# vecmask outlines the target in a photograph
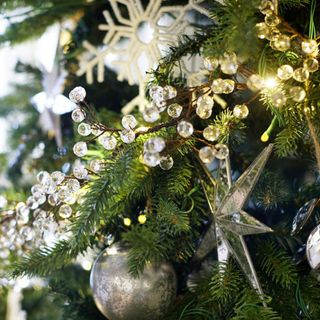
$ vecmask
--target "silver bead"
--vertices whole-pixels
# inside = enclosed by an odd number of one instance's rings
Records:
[[[178,134],[184,138],[186,138],[190,137],[193,133],[194,129],[192,124],[189,122],[183,120],[179,122],[177,126],[177,130]]]
[[[85,118],[86,116],[85,111],[80,108],[76,108],[75,111],[74,109],[71,115],[73,121],[77,123],[82,122]]]
[[[75,87],[69,94],[69,98],[72,102],[77,103],[81,102],[85,99],[86,95],[86,91],[83,87],[77,86],[79,87]]]
[[[74,145],[73,150],[74,154],[79,157],[82,157],[86,155],[88,150],[87,147],[87,146],[86,142],[81,141],[79,142],[78,142]]]

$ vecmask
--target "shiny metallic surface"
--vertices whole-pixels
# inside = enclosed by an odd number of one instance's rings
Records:
[[[158,265],[151,264],[147,264],[142,274],[136,278],[130,275],[128,265],[128,249],[119,243],[116,243],[102,252],[95,262],[91,272],[90,280],[90,284],[93,291],[93,296],[98,309],[110,320],[151,320],[162,319],[164,315],[176,297],[177,281],[175,272],[171,264],[164,262]]]
[[[320,225],[318,225],[310,234],[307,241],[306,249],[306,253],[308,261],[312,269],[319,269],[320,267]]]

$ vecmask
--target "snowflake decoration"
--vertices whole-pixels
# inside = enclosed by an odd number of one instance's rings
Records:
[[[122,111],[128,114],[137,104],[142,111],[147,103],[144,93],[144,84],[146,80],[146,71],[154,67],[159,59],[164,55],[169,45],[174,45],[181,33],[186,34],[189,25],[188,18],[190,18],[192,12],[197,12],[205,16],[209,16],[209,12],[201,5],[205,0],[189,0],[186,5],[174,6],[165,6],[161,7],[162,0],[158,0],[150,1],[145,9],[140,0],[109,0],[113,13],[117,20],[116,24],[109,11],[104,11],[103,13],[107,23],[99,26],[99,30],[106,31],[103,48],[97,48],[85,40],[83,45],[87,50],[86,57],[80,58],[80,67],[77,74],[80,75],[86,74],[88,84],[93,82],[93,70],[97,65],[97,80],[101,83],[104,79],[104,68],[105,64],[109,67],[117,71],[119,81],[128,80],[130,85],[139,84],[139,95],[126,105]],[[126,15],[124,12],[124,7],[126,10]],[[187,74],[189,70],[185,70]]]

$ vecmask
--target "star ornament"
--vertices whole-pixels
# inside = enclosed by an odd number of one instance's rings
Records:
[[[216,245],[218,254],[219,261],[226,261],[230,252],[236,259],[252,285],[258,293],[263,294],[261,286],[257,277],[256,272],[244,239],[244,235],[249,235],[272,232],[272,229],[262,223],[244,211],[243,208],[260,176],[272,151],[272,145],[268,145],[260,154],[248,168],[231,187],[221,202],[217,210],[213,210],[213,198],[204,186],[204,191],[206,195],[211,212],[213,216],[213,221],[209,229],[205,235],[194,257],[195,260],[202,260]],[[207,167],[203,167],[207,176],[212,184],[212,177],[210,172]]]

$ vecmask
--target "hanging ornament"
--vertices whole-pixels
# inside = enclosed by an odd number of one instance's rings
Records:
[[[306,252],[308,261],[312,269],[318,269],[320,266],[320,225],[318,225],[310,234],[307,241]]]
[[[261,153],[244,173],[238,179],[231,187],[229,191],[221,202],[217,210],[212,209],[214,199],[203,183],[203,188],[214,220],[206,234],[204,236],[202,241],[192,260],[201,261],[216,245],[218,254],[219,261],[226,261],[229,252],[233,254],[253,287],[260,294],[264,294],[260,284],[244,238],[245,235],[250,235],[268,232],[272,232],[272,229],[257,220],[244,211],[243,207],[248,199],[272,151],[272,145],[268,145]],[[211,174],[205,165],[202,165],[208,179],[212,181]]]
[[[164,315],[176,297],[177,283],[176,275],[172,265],[166,262],[162,262],[158,264],[152,263],[147,263],[142,274],[138,277],[134,277],[129,273],[128,262],[128,250],[122,243],[116,243],[104,250],[97,258],[93,266],[90,277],[90,284],[92,288],[94,300],[99,310],[110,320],[150,320],[163,319]]]

